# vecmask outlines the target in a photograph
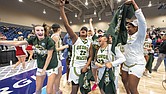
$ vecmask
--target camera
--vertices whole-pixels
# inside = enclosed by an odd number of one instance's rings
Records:
[[[65,0],[65,4],[69,4],[69,1],[67,0]]]

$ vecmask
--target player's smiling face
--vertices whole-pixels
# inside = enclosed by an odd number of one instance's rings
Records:
[[[42,39],[44,39],[44,34],[45,30],[44,32],[44,27],[40,26],[36,26],[38,27],[35,27],[35,33],[39,40]]]
[[[129,35],[132,35],[137,32],[137,27],[131,26],[133,25],[128,24],[127,27],[127,31]]]
[[[87,34],[87,31],[83,30],[80,31],[80,36],[85,36],[86,38]]]
[[[88,37],[92,36],[92,31],[90,30],[88,30],[87,35]]]
[[[106,41],[107,43],[107,37],[106,37],[102,35],[103,36],[99,36],[98,41],[101,47],[102,44],[103,46]]]

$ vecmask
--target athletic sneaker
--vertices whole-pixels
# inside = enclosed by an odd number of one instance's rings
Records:
[[[152,69],[152,71],[157,72],[157,69]]]
[[[57,93],[56,91],[56,94],[63,94],[61,90],[60,89]]]
[[[162,81],[166,83],[166,80],[164,80]]]
[[[94,91],[96,89],[97,85],[96,82],[92,87],[92,91]]]
[[[145,71],[143,74],[143,75],[148,77],[151,78],[151,76],[149,72]]]
[[[71,82],[67,81],[67,85],[70,85],[70,83]]]

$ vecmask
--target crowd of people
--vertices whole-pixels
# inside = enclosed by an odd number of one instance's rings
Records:
[[[86,94],[92,90],[95,90],[98,85],[101,94],[116,94],[118,87],[118,82],[119,74],[121,75],[122,81],[127,94],[139,94],[138,87],[140,79],[144,75],[150,77],[150,73],[157,70],[163,60],[164,60],[165,64],[165,72],[166,70],[166,52],[166,32],[152,27],[148,30],[146,20],[141,10],[136,3],[135,0],[126,0],[125,4],[132,4],[135,11],[134,12],[136,19],[130,22],[128,22],[126,26],[128,35],[127,40],[127,44],[115,47],[115,52],[112,51],[113,35],[108,35],[107,33],[100,29],[93,28],[93,19],[89,19],[89,25],[90,29],[84,26],[80,30],[78,35],[74,32],[69,23],[64,8],[65,4],[65,0],[59,0],[59,4],[60,14],[67,33],[63,39],[62,43],[61,33],[62,29],[60,25],[56,23],[48,28],[46,24],[42,25],[34,25],[34,28],[33,28],[35,36],[31,37],[29,35],[26,41],[23,37],[19,37],[14,41],[4,40],[0,40],[0,45],[12,45],[16,47],[16,54],[18,61],[13,68],[15,68],[21,63],[24,70],[25,68],[25,59],[27,55],[27,51],[30,54],[28,60],[29,61],[33,59],[32,55],[35,53],[37,56],[36,86],[36,90],[35,94],[41,94],[44,80],[47,74],[48,77],[46,90],[47,94],[62,94],[62,92],[59,88],[62,74],[62,58],[66,58],[67,73],[67,77],[68,83],[71,83],[72,87],[71,94],[77,94],[79,87],[82,94]],[[152,68],[154,57],[157,52],[158,56],[157,62],[154,68]],[[52,31],[50,34],[50,28]]]

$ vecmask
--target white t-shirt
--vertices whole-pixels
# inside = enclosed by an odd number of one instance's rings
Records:
[[[145,64],[146,62],[144,56],[144,52],[143,48],[146,34],[147,27],[145,19],[141,10],[142,9],[139,9],[135,11],[135,15],[138,20],[138,31],[134,34],[130,36],[129,34],[128,37],[127,43],[124,47],[124,54],[126,58],[126,60],[125,64],[129,66],[135,64]]]

